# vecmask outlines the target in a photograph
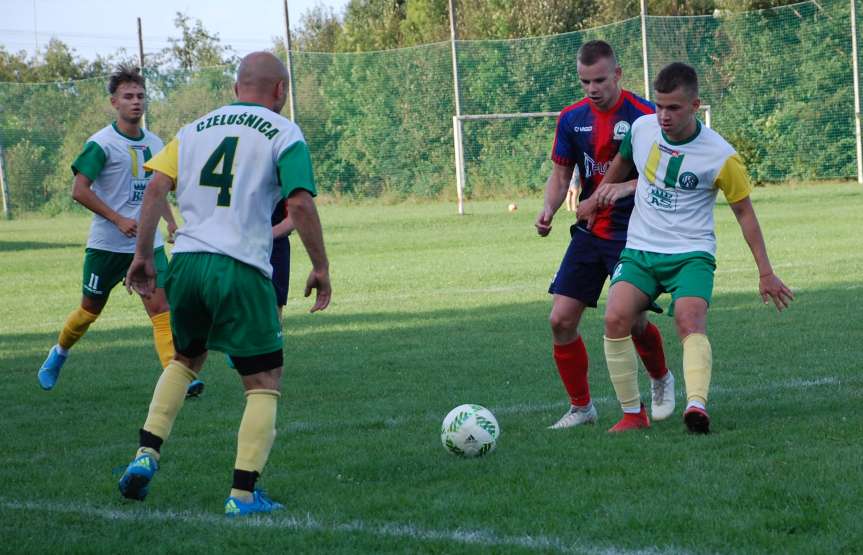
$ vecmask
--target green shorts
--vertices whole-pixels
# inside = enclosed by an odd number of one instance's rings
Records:
[[[239,357],[249,357],[282,351],[282,332],[276,307],[276,300],[272,282],[260,270],[227,256],[213,253],[195,252],[177,254],[172,257],[165,285],[168,301],[171,307],[171,323],[176,352],[188,357],[195,357],[210,349]]]
[[[653,302],[661,293],[670,293],[672,297],[672,304],[669,310],[670,317],[674,315],[674,301],[682,297],[701,297],[710,305],[714,281],[715,259],[710,253],[700,251],[676,254],[665,254],[648,252],[626,248],[622,252],[618,263],[613,272],[611,284],[621,281],[630,283],[646,294]]]
[[[90,298],[107,300],[112,289],[119,283],[123,281],[133,258],[133,253],[120,253],[90,248],[86,248],[83,269],[83,294]],[[163,247],[159,247],[154,250],[154,264],[156,272],[156,288],[164,288],[166,272],[168,267],[168,261]]]

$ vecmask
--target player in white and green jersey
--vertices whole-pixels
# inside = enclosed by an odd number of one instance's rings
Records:
[[[635,207],[630,220],[627,243],[613,276],[605,317],[605,352],[611,378],[625,417],[609,431],[622,431],[650,426],[640,400],[637,379],[637,356],[628,331],[637,315],[663,291],[672,294],[671,310],[683,348],[683,369],[688,401],[683,420],[690,432],[707,433],[711,423],[706,409],[712,366],[712,351],[706,335],[707,313],[712,294],[716,247],[713,216],[716,194],[721,190],[732,208],[759,270],[759,291],[765,304],[772,299],[779,311],[787,307],[794,295],[773,272],[759,224],[750,199],[751,186],[745,168],[734,148],[714,131],[701,125],[695,116],[700,105],[696,70],[680,62],[666,66],[654,80],[656,116],[644,116],[635,122],[596,193],[600,207],[626,195],[635,193]],[[639,175],[636,186],[622,182],[634,167]]]
[[[288,212],[312,260],[312,270],[306,283],[306,297],[316,288],[317,296],[312,312],[324,309],[329,303],[331,290],[321,228],[313,198],[316,193],[309,152],[299,127],[278,113],[286,101],[287,71],[283,63],[270,53],[260,52],[247,55],[239,66],[235,90],[239,102],[218,109],[181,128],[174,139],[145,166],[156,172],[145,193],[135,257],[127,276],[127,287],[147,295],[154,288],[152,232],[158,220],[158,210],[168,192],[174,188],[184,224],[178,233],[165,287],[171,306],[176,355],[160,377],[140,436],[139,449],[120,481],[120,492],[127,498],[144,499],[158,464],[161,445],[168,437],[190,382],[196,378],[211,348],[230,355],[246,389],[246,405],[239,431],[233,482],[224,510],[229,517],[281,508],[254,487],[266,463],[273,444],[283,362],[282,335],[271,277],[270,255],[272,244],[271,214],[281,198],[287,198]]]
[[[144,81],[137,69],[121,66],[110,78],[108,86],[111,104],[117,112],[117,121],[92,135],[72,165],[74,176],[73,198],[94,213],[84,257],[83,272],[83,293],[80,305],[68,317],[58,339],[38,373],[39,384],[47,391],[54,387],[71,348],[84,334],[101,313],[114,286],[123,280],[133,257],[139,216],[145,188],[152,173],[144,168],[144,163],[163,148],[160,137],[140,127],[145,105]],[[161,234],[155,229],[153,233],[157,252],[156,261],[160,283],[152,294],[141,297],[146,311],[152,322],[155,346],[163,368],[173,356],[169,308],[162,284],[167,264]],[[168,223],[169,232],[177,228],[168,205],[164,203],[159,210]]]

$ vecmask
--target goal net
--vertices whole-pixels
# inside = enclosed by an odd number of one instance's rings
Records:
[[[488,114],[472,114],[453,117],[456,180],[459,214],[463,214],[465,198],[504,194],[513,197],[528,195],[542,191],[552,168],[550,153],[555,131],[558,111]],[[710,105],[701,105],[700,118],[708,128],[712,126],[712,113]],[[579,185],[577,170],[570,185],[571,189],[577,189]],[[567,209],[574,209],[574,205],[568,202]]]

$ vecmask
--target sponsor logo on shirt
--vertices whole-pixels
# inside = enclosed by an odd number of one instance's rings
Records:
[[[629,131],[631,127],[628,121],[620,121],[616,123],[613,129],[613,140],[623,140],[626,135]]]
[[[577,133],[582,132],[592,132],[593,130],[593,126],[573,126],[573,131]]]
[[[661,188],[651,185],[647,193],[648,197],[647,198],[648,204],[658,210],[665,211],[676,211],[676,196],[674,190]]]
[[[585,179],[590,179],[594,175],[602,175],[604,176],[610,165],[610,162],[602,163],[598,163],[585,153],[584,155]]]
[[[138,205],[142,204],[144,192],[149,181],[148,179],[132,179],[130,193],[129,204],[134,205]]]
[[[659,149],[663,152],[668,154],[673,157],[677,157],[677,156],[681,155],[680,151],[675,150],[668,147],[662,144],[659,144]]]

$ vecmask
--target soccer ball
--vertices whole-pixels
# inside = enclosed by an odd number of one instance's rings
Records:
[[[463,404],[451,410],[444,418],[441,429],[441,440],[443,445],[449,452],[462,457],[477,457],[482,456],[493,451],[496,445],[496,441],[501,432],[499,425],[495,417],[488,409],[476,404]]]

